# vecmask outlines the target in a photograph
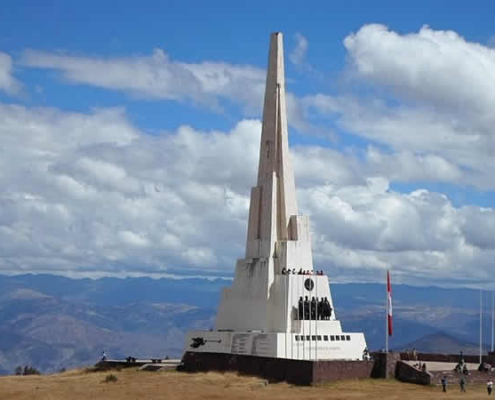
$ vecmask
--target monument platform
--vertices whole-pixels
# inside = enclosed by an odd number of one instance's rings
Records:
[[[271,382],[279,382],[284,381],[297,385],[311,385],[326,382],[347,379],[369,378],[373,373],[374,361],[327,360],[316,361],[283,359],[283,358],[240,355],[223,353],[208,353],[186,352],[183,357],[181,370],[187,372],[202,372],[213,371],[226,372],[231,371],[264,378]]]
[[[194,352],[221,353],[312,361],[327,360],[362,360],[366,342],[362,333],[350,333],[342,331],[341,323],[336,319],[327,275],[275,274],[270,301],[281,306],[270,316],[272,326],[278,320],[281,324],[285,323],[280,330],[276,331],[251,329],[237,330],[226,328],[208,331],[189,331],[186,337],[186,351]],[[312,307],[310,301],[301,304],[301,300],[306,298],[323,299],[328,299],[332,315],[320,316],[321,300],[319,306],[314,302]],[[248,317],[240,305],[236,316],[242,319],[238,324],[243,324]],[[230,319],[234,319],[236,315],[232,315]],[[223,303],[229,300],[223,298]]]

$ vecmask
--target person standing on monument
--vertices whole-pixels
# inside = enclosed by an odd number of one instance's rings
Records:
[[[324,298],[325,308],[325,316],[328,321],[331,318],[333,309],[332,308],[329,302],[327,297]]]
[[[303,298],[301,295],[298,302],[298,314],[299,320],[303,320],[304,318],[304,305]]]
[[[316,301],[316,318],[314,319],[321,319],[321,303],[319,298],[317,296]]]
[[[448,377],[444,376],[443,377],[441,380],[442,388],[442,392],[447,392],[447,385],[448,383],[447,378]]]
[[[325,320],[326,318],[326,306],[323,298],[320,298],[322,299],[318,301],[318,315],[320,320]]]
[[[316,320],[316,315],[317,303],[315,298],[313,295],[311,302],[311,320]]]

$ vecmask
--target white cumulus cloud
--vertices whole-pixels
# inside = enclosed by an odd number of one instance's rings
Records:
[[[492,105],[495,99],[495,50],[479,43],[469,42],[453,31],[437,31],[425,26],[415,33],[399,34],[382,25],[370,24],[345,37],[344,43],[348,56],[347,74],[360,85],[365,85],[371,89],[370,95],[360,93],[312,94],[300,99],[301,108],[308,114],[313,111],[335,120],[341,131],[362,137],[368,142],[367,159],[377,172],[386,175],[390,180],[406,182],[438,181],[473,186],[482,190],[494,190],[495,186],[492,176],[495,172],[495,135],[493,129],[495,122],[495,112]]]
[[[0,90],[4,90],[7,94],[14,95],[20,92],[22,86],[20,82],[13,76],[13,64],[11,56],[5,53],[0,52]]]
[[[73,56],[33,50],[25,50],[20,62],[26,66],[60,71],[65,79],[75,84],[86,84],[113,90],[123,91],[135,96],[145,98],[174,100],[179,101],[186,100],[216,108],[221,100],[228,99],[250,109],[258,110],[261,106],[264,87],[265,73],[262,69],[245,65],[236,65],[220,62],[185,63],[173,60],[161,49],[155,49],[150,56],[141,56],[114,58]]]
[[[33,108],[0,104],[0,183],[2,190],[0,197],[0,272],[45,272],[99,276],[106,274],[130,275],[135,274],[231,274],[237,258],[244,254],[249,190],[255,183],[261,124],[256,120],[242,120],[228,132],[212,131],[204,132],[188,126],[153,136],[144,133],[130,123],[122,109],[100,109],[88,114],[63,112],[57,109]],[[327,270],[337,281],[354,280],[377,281],[384,268],[392,268],[410,282],[447,277],[449,282],[465,282],[467,269],[472,265],[478,266],[467,278],[472,282],[489,281],[495,248],[491,234],[495,211],[473,206],[455,207],[446,196],[424,190],[403,194],[391,191],[388,179],[374,167],[386,165],[312,145],[293,148],[300,212],[311,215],[316,268]],[[424,161],[435,164],[439,160]]]
[[[290,53],[289,58],[292,63],[297,66],[300,67],[307,65],[306,59],[306,55],[308,48],[309,43],[307,39],[300,33],[296,33],[294,36],[295,42],[296,40],[296,45],[292,52]]]

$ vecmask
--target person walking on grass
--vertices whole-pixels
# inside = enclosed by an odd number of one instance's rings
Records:
[[[491,379],[487,381],[487,391],[488,395],[491,395],[493,390],[493,382]]]
[[[466,383],[465,379],[462,376],[459,382],[460,386],[460,391],[462,392],[466,392],[466,391],[465,387]]]
[[[441,380],[442,388],[442,392],[447,392],[447,378],[448,377],[444,376],[443,377]]]

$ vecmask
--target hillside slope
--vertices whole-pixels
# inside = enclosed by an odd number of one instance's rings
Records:
[[[94,364],[104,349],[110,357],[123,358],[129,355],[145,357],[181,356],[184,333],[193,326],[206,329],[212,327],[214,312],[210,310],[184,304],[154,303],[131,303],[120,306],[100,306],[85,302],[79,302],[57,299],[39,292],[29,291],[20,292],[16,290],[0,298],[0,370],[4,373],[10,373],[19,365],[31,365],[45,372],[50,372],[82,365]]]
[[[419,339],[395,349],[398,351],[415,349],[420,352],[428,353],[459,354],[461,350],[465,354],[479,354],[479,344],[473,343],[459,339],[444,333],[434,333],[436,334],[427,335]],[[488,347],[486,344],[484,351],[488,352]]]

